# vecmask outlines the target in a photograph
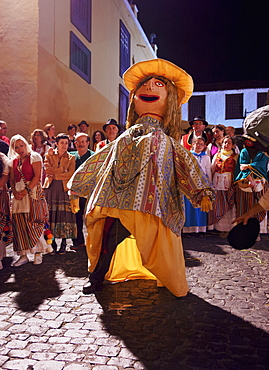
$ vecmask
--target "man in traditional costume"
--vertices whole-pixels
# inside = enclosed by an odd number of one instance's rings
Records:
[[[210,142],[211,144],[212,139],[211,135],[205,132],[205,128],[208,126],[208,122],[201,116],[199,115],[189,122],[190,127],[191,125],[191,130],[186,134],[182,136],[181,143],[186,149],[191,150],[193,140],[199,138],[199,137],[203,137],[207,146]]]
[[[127,120],[127,130],[116,139],[86,161],[76,172],[69,182],[69,188],[80,195],[89,197],[86,211],[87,247],[90,274],[89,283],[82,288],[85,294],[93,293],[101,289],[113,255],[118,245],[131,234],[135,239],[138,253],[144,269],[156,277],[159,286],[166,286],[176,297],[185,296],[188,291],[185,273],[185,264],[180,234],[184,223],[184,209],[183,194],[187,197],[193,205],[207,212],[211,208],[212,190],[209,183],[202,174],[196,160],[178,141],[178,134],[180,130],[179,109],[182,104],[187,102],[193,92],[193,82],[191,77],[183,70],[172,63],[161,59],[155,59],[136,63],[125,72],[123,78],[126,86],[130,91],[130,104]],[[125,256],[113,260],[113,264],[124,266]],[[127,267],[125,271],[125,279],[130,278]]]

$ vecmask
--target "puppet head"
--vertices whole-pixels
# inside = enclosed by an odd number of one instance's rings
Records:
[[[127,123],[126,127],[128,128],[133,125],[139,117],[148,113],[154,113],[159,117],[165,133],[177,139],[180,132],[180,108],[182,104],[187,102],[192,94],[193,88],[193,82],[191,76],[187,74],[184,70],[169,62],[162,59],[154,59],[152,60],[139,62],[130,67],[124,74],[123,77],[126,87],[130,90],[130,104],[128,112]]]
[[[251,147],[256,149],[257,151],[261,151],[269,153],[269,105],[266,105],[251,112],[245,119],[243,124],[243,128],[244,132],[243,137],[245,140],[245,146],[248,150]]]

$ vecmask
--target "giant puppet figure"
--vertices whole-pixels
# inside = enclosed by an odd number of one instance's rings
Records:
[[[266,105],[257,109],[249,114],[244,121],[243,128],[244,132],[243,136],[245,145],[245,151],[243,148],[242,163],[244,159],[244,166],[236,174],[235,182],[244,181],[245,179],[245,188],[252,190],[246,194],[250,194],[257,193],[251,206],[247,207],[248,203],[245,202],[243,211],[237,213],[237,218],[233,221],[238,223],[242,222],[246,225],[249,218],[256,217],[260,223],[266,215],[269,208],[269,193],[267,179],[267,168],[269,153],[269,105]],[[259,192],[254,190],[253,179],[263,179],[263,185]],[[253,160],[256,156],[258,160]]]
[[[203,176],[195,159],[178,141],[180,128],[179,109],[182,104],[187,102],[193,92],[193,82],[191,77],[183,70],[170,62],[160,59],[137,62],[127,70],[123,77],[126,86],[130,91],[130,103],[127,120],[127,130],[119,137],[90,158],[79,168],[69,182],[69,189],[81,196],[89,197],[86,211],[87,241],[87,250],[90,274],[89,283],[82,289],[85,294],[93,293],[101,289],[113,255],[118,245],[131,234],[135,239],[137,248],[143,268],[156,277],[159,285],[164,285],[176,296],[186,296],[188,289],[185,274],[185,266],[181,240],[181,230],[184,224],[184,207],[183,194],[187,197],[195,207],[200,207],[205,211],[209,211],[213,193],[209,183]],[[124,257],[115,259],[112,263],[123,266],[126,262]],[[129,279],[127,267],[124,278]]]

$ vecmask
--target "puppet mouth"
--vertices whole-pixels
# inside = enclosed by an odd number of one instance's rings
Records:
[[[148,95],[140,94],[139,96],[139,100],[140,99],[145,102],[154,102],[158,101],[160,97],[155,95]]]

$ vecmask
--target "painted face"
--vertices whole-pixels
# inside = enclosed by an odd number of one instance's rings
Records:
[[[16,153],[22,158],[25,158],[27,156],[27,152],[26,145],[23,141],[19,139],[19,140],[16,141],[15,144],[14,148]]]
[[[202,153],[200,152],[204,151],[205,147],[205,144],[203,140],[201,139],[197,139],[192,145],[193,150],[197,153]]]
[[[233,146],[234,146],[232,140],[229,138],[225,138],[223,142],[222,147],[225,151],[229,151],[232,150]]]
[[[96,132],[95,135],[95,140],[98,142],[102,141],[101,140],[101,133],[100,132]]]
[[[163,116],[165,112],[167,104],[166,99],[167,101],[167,89],[165,84],[157,78],[153,77],[152,78],[144,82],[142,86],[137,90],[134,96],[135,112],[140,116],[146,113],[154,113]]]
[[[60,139],[57,144],[58,150],[59,152],[63,152],[67,151],[69,144],[69,140],[67,139]]]
[[[112,124],[106,127],[106,134],[109,141],[112,141],[116,139],[117,135],[119,130],[118,127]]]

